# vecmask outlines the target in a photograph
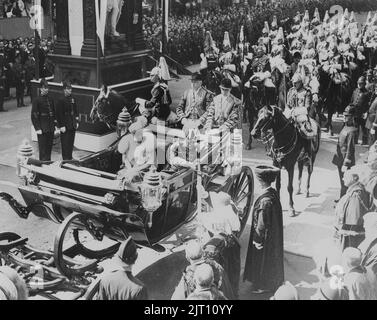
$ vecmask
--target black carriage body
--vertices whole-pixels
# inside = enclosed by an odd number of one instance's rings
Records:
[[[189,169],[183,169],[173,174],[168,175],[163,181],[167,192],[161,207],[153,215],[153,228],[147,228],[147,213],[142,204],[140,188],[141,182],[124,186],[118,178],[116,173],[121,165],[121,156],[117,151],[118,142],[102,151],[81,159],[78,164],[54,163],[47,165],[25,165],[32,177],[26,185],[20,186],[18,188],[29,210],[37,216],[60,223],[72,213],[77,212],[86,214],[101,224],[101,230],[104,236],[116,241],[122,241],[127,236],[132,236],[135,241],[141,245],[152,246],[168,236],[195,215],[196,207],[196,172]],[[110,194],[114,200],[111,204],[105,199]]]

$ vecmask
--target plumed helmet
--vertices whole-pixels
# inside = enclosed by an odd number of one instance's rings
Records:
[[[170,81],[171,79],[168,66],[166,61],[164,57],[160,57],[159,67],[161,71],[160,72],[160,77],[161,79],[166,81]]]
[[[223,47],[226,48],[231,48],[230,38],[229,36],[229,32],[225,31],[224,34]]]
[[[245,40],[244,30],[244,26],[241,26],[241,28],[239,36],[239,41],[242,42]]]
[[[350,23],[352,23],[356,22],[355,15],[354,16],[354,11],[351,11],[350,18],[349,19]]]
[[[272,20],[271,27],[274,29],[276,29],[278,26],[277,20],[277,16],[275,14],[273,17],[273,22]]]
[[[320,17],[319,13],[318,8],[315,8],[314,16],[311,23],[314,26],[319,26],[317,25],[321,24]]]
[[[326,10],[325,15],[323,21],[324,24],[328,24],[330,22],[330,18],[328,10]]]
[[[262,31],[265,35],[266,32],[268,34],[270,31],[270,29],[267,21],[264,21],[264,27]]]

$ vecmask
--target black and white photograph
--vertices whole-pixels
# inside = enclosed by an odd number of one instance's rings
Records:
[[[68,301],[101,300],[142,300],[139,315],[185,318],[203,316],[236,316],[237,301],[286,300],[377,300],[377,0],[0,0],[0,300]],[[176,306],[178,301],[188,301],[185,308]],[[198,305],[195,300],[212,300]]]

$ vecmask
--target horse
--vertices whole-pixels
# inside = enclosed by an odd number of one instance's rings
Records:
[[[102,121],[111,129],[116,130],[116,123],[119,115],[124,108],[130,113],[132,119],[140,115],[138,104],[134,100],[130,100],[125,98],[114,90],[110,90],[109,95],[100,94],[96,100],[92,108],[90,115],[91,120],[94,122]]]
[[[319,95],[321,99],[320,100],[323,109],[326,109],[328,114],[327,118],[326,127],[326,131],[330,132],[331,135],[333,135],[332,121],[332,117],[335,112],[342,113],[344,109],[348,104],[351,98],[352,92],[352,85],[350,76],[347,74],[342,72],[338,72],[331,74],[325,71],[321,68],[319,71],[320,82]]]
[[[293,193],[293,186],[294,170],[296,162],[298,162],[299,172],[299,187],[298,194],[301,194],[301,185],[302,171],[305,164],[308,168],[308,178],[306,186],[306,197],[310,197],[310,182],[315,160],[319,149],[321,134],[320,127],[316,126],[317,130],[313,140],[308,140],[303,138],[299,130],[291,120],[286,118],[281,110],[276,106],[266,105],[259,112],[256,124],[251,133],[254,138],[262,138],[264,143],[270,145],[270,152],[267,154],[272,158],[274,167],[285,168],[288,173],[289,181],[288,181],[289,203],[289,214],[293,217],[296,213],[294,208]],[[281,188],[281,176],[279,173],[276,183],[276,188],[279,193]],[[305,150],[309,153],[305,155]]]

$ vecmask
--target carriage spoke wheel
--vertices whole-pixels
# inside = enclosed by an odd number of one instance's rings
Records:
[[[243,167],[239,175],[235,177],[230,189],[229,193],[231,197],[233,204],[233,208],[238,216],[240,220],[241,226],[238,236],[239,237],[242,233],[245,227],[250,214],[251,209],[253,204],[254,196],[254,179],[252,170],[248,167]]]
[[[59,229],[54,242],[54,259],[56,267],[60,273],[67,277],[80,276],[84,275],[88,271],[95,271],[98,267],[97,263],[102,258],[107,257],[115,253],[118,248],[119,244],[112,245],[111,247],[104,249],[97,250],[89,249],[81,240],[83,239],[92,247],[97,247],[102,240],[102,236],[100,232],[102,226],[101,223],[90,218],[87,214],[79,213],[71,213],[63,222]],[[80,239],[80,234],[84,236]]]

